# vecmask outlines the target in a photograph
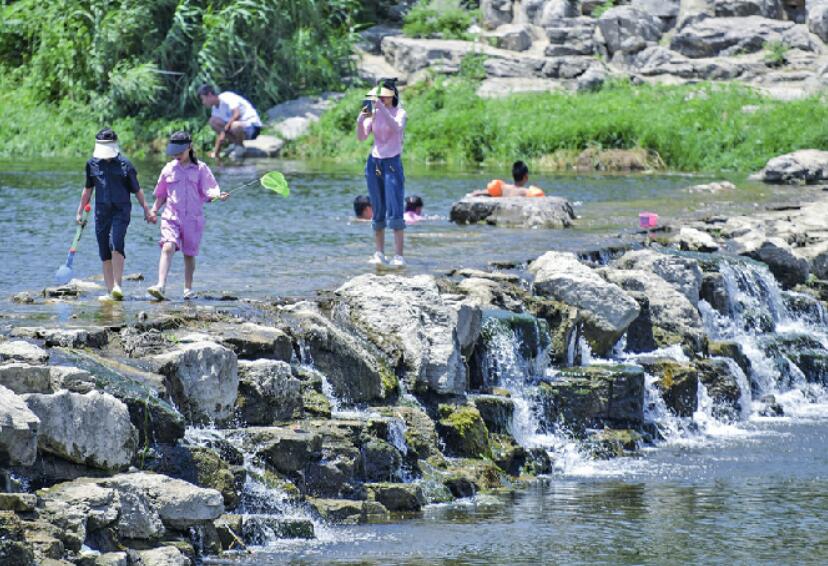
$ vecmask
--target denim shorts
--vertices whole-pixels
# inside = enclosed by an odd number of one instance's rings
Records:
[[[388,227],[393,230],[405,230],[404,211],[404,173],[400,155],[389,158],[376,158],[369,154],[366,166],[365,175],[373,213],[372,220],[372,226],[375,231],[384,229]]]
[[[249,140],[253,140],[257,138],[261,131],[261,126],[255,125],[249,125],[244,127],[244,131],[245,139]]]

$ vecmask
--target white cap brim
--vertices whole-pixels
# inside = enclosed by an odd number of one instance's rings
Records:
[[[99,159],[111,159],[115,157],[119,154],[119,147],[117,142],[96,141],[93,153],[93,157]]]

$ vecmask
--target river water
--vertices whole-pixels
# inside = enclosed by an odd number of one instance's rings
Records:
[[[277,541],[253,554],[210,563],[252,564],[435,564],[828,564],[828,407],[819,393],[800,384],[787,391],[773,389],[781,377],[756,373],[751,382],[779,395],[788,416],[770,419],[749,411],[740,422],[724,424],[701,412],[682,424],[654,412],[652,420],[669,433],[658,447],[645,449],[639,457],[599,462],[582,457],[565,442],[552,451],[558,458],[554,474],[509,496],[482,496],[449,504],[428,506],[420,516],[400,522],[344,527],[315,523],[317,541]],[[207,229],[196,279],[197,289],[257,298],[282,295],[310,295],[367,270],[365,262],[371,251],[370,226],[351,220],[350,202],[364,187],[360,168],[335,169],[328,166],[266,161],[215,170],[220,183],[227,189],[272,169],[285,171],[294,193],[287,200],[250,188],[225,203],[207,206]],[[668,222],[701,215],[744,212],[800,198],[800,189],[767,187],[737,179],[740,188],[732,194],[690,194],[684,187],[710,180],[700,176],[537,176],[532,179],[551,193],[570,198],[581,218],[576,228],[562,231],[516,230],[455,226],[446,221],[451,203],[470,190],[483,186],[493,173],[430,170],[408,171],[407,192],[423,195],[431,219],[408,231],[409,273],[432,272],[459,267],[485,267],[490,260],[524,261],[549,249],[589,249],[634,238],[639,210],[657,211]],[[4,243],[0,273],[0,315],[11,321],[32,316],[63,320],[74,312],[104,309],[96,300],[20,307],[5,299],[14,292],[44,288],[63,259],[74,229],[72,220],[83,179],[83,162],[0,162],[0,232]],[[151,281],[157,265],[157,226],[146,226],[135,209],[127,249],[128,272],[143,272]],[[84,236],[75,265],[79,277],[95,276],[99,268],[92,230]],[[128,302],[101,318],[128,317],[148,305],[141,299],[149,281],[127,283]],[[138,163],[142,182],[148,191],[161,163]],[[170,286],[174,298],[182,279],[179,259]],[[827,336],[823,319],[818,329],[802,325],[797,331]],[[753,339],[751,334],[733,330],[730,337],[747,344]],[[721,331],[729,330],[708,311],[706,321]],[[735,265],[756,281],[769,275]],[[520,381],[504,374],[499,377],[504,385]],[[777,320],[782,329],[799,320]],[[802,401],[804,390],[818,403]]]
[[[257,188],[244,189],[226,202],[206,205],[207,224],[196,274],[196,290],[231,293],[251,297],[310,294],[319,289],[336,287],[348,278],[363,272],[373,247],[369,223],[352,221],[352,198],[366,192],[362,168],[262,160],[250,165],[215,167],[216,178],[226,190],[273,169],[285,171],[293,192],[287,200]],[[773,189],[745,181],[735,194],[705,195],[687,193],[686,187],[708,179],[682,176],[533,176],[531,180],[553,194],[570,198],[582,218],[577,228],[563,231],[494,229],[486,226],[455,226],[447,221],[451,203],[471,190],[481,188],[498,173],[408,169],[406,192],[423,196],[426,214],[435,218],[409,228],[407,242],[408,272],[417,273],[463,267],[480,267],[493,260],[527,260],[551,249],[581,249],[628,237],[637,229],[638,211],[653,210],[669,221],[695,215],[737,210],[746,211],[772,200],[797,198],[793,189]],[[75,230],[74,216],[84,179],[84,161],[41,160],[37,161],[0,161],[0,232],[2,236],[4,268],[0,270],[0,296],[50,285],[54,271],[63,261]],[[142,272],[148,280],[138,284],[126,283],[125,292],[132,298],[140,298],[157,273],[159,227],[144,223],[141,212],[135,204],[127,241],[127,273]],[[75,262],[75,273],[82,278],[101,273],[93,229],[86,229]],[[136,163],[145,193],[151,193],[162,162]],[[183,281],[183,263],[179,256],[174,264],[169,285],[172,298],[179,297]]]

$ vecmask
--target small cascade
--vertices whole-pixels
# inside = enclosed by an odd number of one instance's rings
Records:
[[[325,524],[316,519],[310,511],[286,491],[268,481],[269,474],[256,460],[252,452],[242,451],[245,474],[245,482],[239,494],[239,503],[234,513],[241,515],[244,528],[245,543],[252,546],[271,546],[296,537],[304,539],[309,535],[317,539],[327,536],[329,529]],[[188,427],[185,431],[185,441],[190,445],[206,447],[214,447],[217,443],[226,442],[237,445],[232,439],[227,437],[228,431],[211,427]],[[195,542],[199,539],[200,532],[195,532],[191,534]]]
[[[399,418],[392,418],[388,426],[388,440],[404,457],[408,452],[408,446],[405,437],[407,429],[405,421]]]
[[[728,367],[731,374],[735,376],[740,392],[740,398],[741,420],[748,420],[752,412],[752,397],[751,386],[747,376],[739,365],[731,358],[723,357],[725,358],[713,358],[722,360]]]

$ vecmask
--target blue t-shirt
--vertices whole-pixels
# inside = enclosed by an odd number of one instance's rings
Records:
[[[119,154],[115,158],[109,159],[91,158],[86,165],[86,188],[94,188],[96,204],[124,204],[130,202],[130,195],[137,193],[140,189],[135,168],[128,159]]]

